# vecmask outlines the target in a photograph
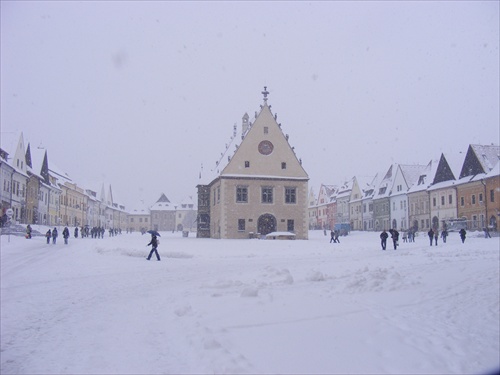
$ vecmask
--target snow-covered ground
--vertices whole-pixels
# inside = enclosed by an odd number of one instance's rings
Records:
[[[499,238],[484,239],[482,233],[471,233],[463,245],[457,233],[451,233],[447,244],[429,247],[427,238],[421,234],[414,243],[402,243],[398,250],[381,251],[377,233],[354,232],[332,245],[322,232],[311,232],[309,241],[199,239],[163,232],[159,249],[161,261],[147,261],[149,235],[128,234],[100,239],[73,239],[65,246],[60,236],[56,245],[47,245],[43,236],[27,240],[21,237],[1,235],[1,374],[74,374],[245,373],[355,374],[378,373],[407,374],[490,373],[498,369],[500,363],[499,272]]]

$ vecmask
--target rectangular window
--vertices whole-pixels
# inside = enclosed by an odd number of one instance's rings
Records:
[[[272,187],[262,187],[262,203],[273,203],[273,191]]]
[[[250,162],[249,161],[245,161],[245,168],[249,168],[250,166]]]
[[[245,231],[245,219],[238,219],[238,231]]]
[[[472,204],[476,204],[476,197],[477,196],[473,195],[471,197],[471,202]]]
[[[492,190],[494,189],[490,190],[490,200],[491,202],[495,202],[494,195],[494,190]]]
[[[282,162],[281,165],[281,167],[283,170],[286,169],[286,162]]]
[[[218,187],[217,190],[217,203],[221,202],[220,201],[220,187]]]
[[[460,200],[461,206],[464,206],[465,201],[464,203],[464,197],[460,197]]]
[[[248,188],[246,187],[238,186],[236,189],[236,202],[239,203],[247,203],[248,201]]]
[[[437,203],[435,196],[433,199],[433,207],[436,207]]]
[[[443,196],[441,196],[441,205],[444,206],[445,204],[445,197]]]
[[[452,196],[450,193],[449,198],[449,204],[451,205],[453,203]]]
[[[479,202],[482,203],[483,201],[483,195],[481,192],[479,195]]]
[[[285,203],[291,204],[295,204],[296,202],[296,188],[294,187],[286,187],[285,190]]]
[[[287,231],[292,232],[294,232],[294,220],[292,219],[288,219],[287,222]]]

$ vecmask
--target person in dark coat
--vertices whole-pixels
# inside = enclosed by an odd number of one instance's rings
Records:
[[[150,252],[148,258],[147,256],[147,260],[150,260],[153,254],[153,252],[156,256],[158,261],[160,261],[160,257],[157,251],[158,243],[157,237],[154,235],[152,235],[152,239],[151,239],[150,243],[147,244],[147,246],[152,245],[152,249]]]
[[[442,229],[441,236],[442,240],[443,238],[443,243],[446,243],[446,239],[448,235],[448,232],[445,228],[443,231]]]
[[[68,227],[65,227],[62,233],[63,235],[64,240],[65,244],[68,244],[68,239],[70,235]]]
[[[52,236],[51,230],[49,229],[46,233],[45,237],[46,235],[47,244],[51,243],[50,242],[50,240]]]
[[[436,242],[438,242],[439,232],[437,228],[434,232],[434,236],[435,244],[436,247],[438,243]]]
[[[32,229],[30,225],[29,224],[27,225],[26,234],[27,232],[26,237],[27,239],[31,239],[32,237]]]
[[[382,250],[386,250],[386,244],[388,236],[387,232],[384,229],[383,231],[380,235]]]
[[[79,228],[77,227],[75,227],[74,233],[74,237],[77,238],[78,238],[78,236]]]
[[[399,236],[399,232],[395,229],[390,229],[391,237],[393,241],[394,250],[396,250],[398,245]]]
[[[338,230],[334,230],[334,242],[339,243],[340,243],[339,238],[340,231]]]
[[[460,228],[459,234],[462,241],[462,243],[464,243],[466,238],[466,231],[463,227],[461,230]]]
[[[430,246],[432,246],[434,237],[434,232],[432,228],[428,231],[428,236],[430,240]]]
[[[57,228],[54,227],[53,231],[52,229],[52,234],[53,244],[56,244],[56,240],[58,236],[58,233]]]
[[[331,236],[330,243],[335,242],[334,240],[335,234],[333,230],[331,230],[330,234]]]

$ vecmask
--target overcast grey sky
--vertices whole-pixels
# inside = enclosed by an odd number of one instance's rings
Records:
[[[438,158],[440,153],[466,149],[469,143],[499,144],[499,1],[353,2],[155,2],[113,1],[21,2],[1,1],[1,132],[21,130],[34,147],[44,145],[50,159],[80,184],[111,184],[116,199],[132,208],[140,198],[151,204],[164,192],[171,201],[179,201],[188,195],[195,195],[200,167],[214,164],[232,133],[234,122],[240,131],[241,118],[246,111],[252,120],[262,101],[263,85],[270,91],[269,101],[310,177],[310,184],[317,193],[320,183],[339,184],[355,175],[368,176],[387,169],[391,163],[425,164],[432,158]]]

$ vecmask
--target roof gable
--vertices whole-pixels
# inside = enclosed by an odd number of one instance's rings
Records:
[[[265,103],[252,126],[251,126],[228,164],[222,171],[221,176],[237,175],[238,176],[253,176],[308,179],[308,176],[288,142],[288,136],[284,135],[274,116],[272,114],[269,106]]]
[[[483,173],[488,173],[497,163],[500,157],[500,147],[495,145],[469,145],[469,146],[460,174],[459,179],[469,176],[472,176]]]
[[[456,178],[444,154],[441,154],[441,156],[433,179],[432,184],[436,184],[441,182],[455,180]]]

